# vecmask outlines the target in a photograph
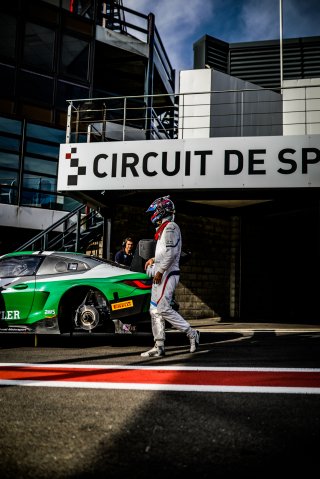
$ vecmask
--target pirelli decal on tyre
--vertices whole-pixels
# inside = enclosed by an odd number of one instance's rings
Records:
[[[113,311],[120,310],[128,308],[132,308],[133,306],[133,301],[131,300],[127,300],[122,302],[114,303],[111,306],[111,307]]]

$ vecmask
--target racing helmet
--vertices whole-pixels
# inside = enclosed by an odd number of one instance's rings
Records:
[[[175,208],[174,204],[171,200],[169,195],[163,197],[157,198],[149,207],[146,212],[149,213],[149,212],[153,213],[151,217],[151,221],[155,226],[159,226],[161,223],[163,218],[168,218],[170,221],[174,219],[175,212]]]

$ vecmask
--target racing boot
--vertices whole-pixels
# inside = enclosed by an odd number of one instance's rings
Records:
[[[165,356],[165,350],[164,345],[159,345],[156,343],[153,348],[141,354],[142,357],[161,357]]]
[[[195,330],[195,334],[191,337],[189,337],[190,343],[190,353],[195,353],[199,346],[200,336],[200,332],[197,330]]]

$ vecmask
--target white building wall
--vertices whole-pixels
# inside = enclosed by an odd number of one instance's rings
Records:
[[[269,136],[282,135],[282,106],[281,95],[271,90],[265,89],[254,84],[212,69],[185,70],[180,72],[179,119],[179,139],[188,138],[232,137],[253,136]]]
[[[180,88],[179,109],[178,138],[210,138],[211,94],[210,96],[212,78],[210,69],[186,70],[180,72]]]
[[[283,135],[299,135],[320,134],[320,78],[309,79],[285,80],[283,84]]]
[[[29,207],[20,207],[15,205],[1,204],[0,213],[0,226],[40,230],[44,230],[51,226],[65,216],[69,212]],[[55,230],[58,231],[63,231],[63,225]]]

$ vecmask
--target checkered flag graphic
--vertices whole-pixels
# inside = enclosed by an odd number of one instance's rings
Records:
[[[79,166],[79,158],[75,157],[77,153],[77,148],[71,148],[71,152],[66,154],[65,156],[66,160],[70,160],[70,167],[73,168],[77,168],[77,170],[76,174],[72,175],[68,175],[67,185],[70,186],[76,186],[78,183],[78,176],[87,174],[86,173],[86,167],[84,166]]]

